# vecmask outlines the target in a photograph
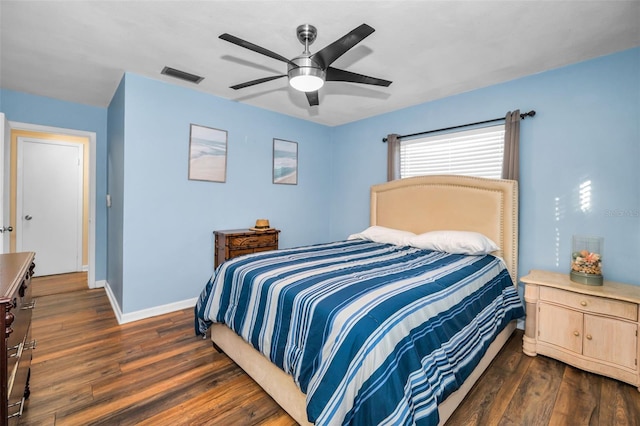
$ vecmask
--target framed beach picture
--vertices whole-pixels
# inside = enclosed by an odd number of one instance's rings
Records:
[[[188,179],[215,182],[226,182],[226,176],[227,131],[191,124],[190,131],[189,160],[189,164]]]
[[[298,160],[297,157],[298,146],[297,142],[293,142],[273,138],[273,184],[286,184],[297,185]]]

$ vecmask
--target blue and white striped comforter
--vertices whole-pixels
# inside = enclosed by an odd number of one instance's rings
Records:
[[[222,264],[205,287],[196,306],[196,332],[203,335],[212,322],[225,323],[292,377],[307,397],[307,414],[310,421],[320,425],[438,424],[437,405],[464,382],[494,338],[509,321],[524,315],[523,307],[503,262],[494,256],[465,256],[359,240],[351,240],[254,254],[233,259]]]

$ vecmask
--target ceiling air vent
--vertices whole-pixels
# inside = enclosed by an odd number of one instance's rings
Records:
[[[179,70],[169,67],[165,66],[162,71],[161,74],[167,75],[176,78],[187,81],[193,83],[198,84],[205,78],[200,76],[188,73],[184,71]]]

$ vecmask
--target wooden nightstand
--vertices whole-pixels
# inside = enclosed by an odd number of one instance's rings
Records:
[[[262,231],[255,231],[248,229],[236,229],[234,230],[224,230],[214,231],[215,245],[215,252],[214,267],[217,268],[219,264],[227,260],[241,255],[264,251],[278,250],[278,235],[281,230],[273,229]]]
[[[640,388],[640,373],[638,367],[640,352],[638,341],[640,294],[640,286],[631,285],[607,281],[601,286],[592,286],[575,283],[569,279],[569,274],[532,270],[529,275],[521,278],[525,285],[526,320],[523,341],[523,353],[532,356],[539,354],[549,356],[579,368],[626,382]]]

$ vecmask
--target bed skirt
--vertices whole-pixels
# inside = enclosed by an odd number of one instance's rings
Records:
[[[210,329],[212,341],[253,379],[258,384],[297,422],[302,425],[312,425],[307,421],[306,408],[306,397],[295,384],[293,379],[251,346],[224,324],[213,324]],[[486,353],[472,373],[459,389],[453,393],[442,403],[438,407],[440,420],[439,424],[443,425],[455,410],[510,337],[516,327],[516,320],[512,320],[498,335],[489,347]]]

